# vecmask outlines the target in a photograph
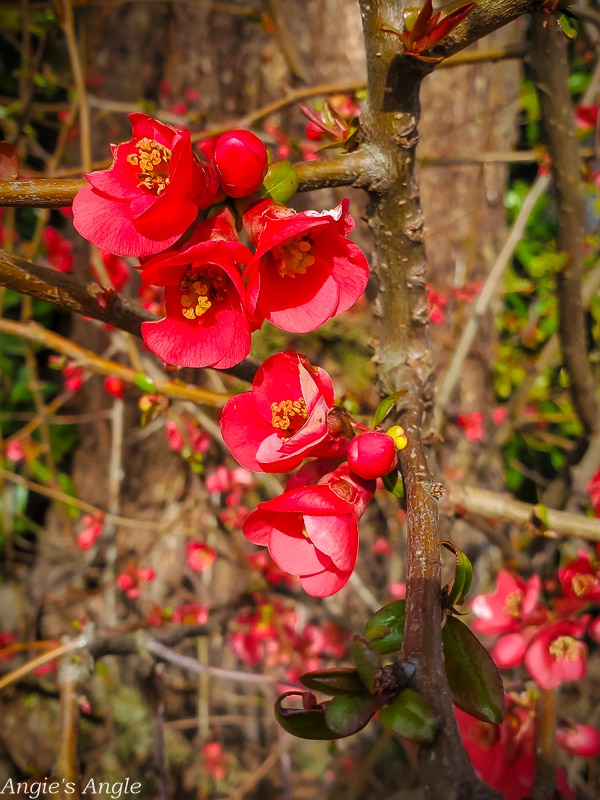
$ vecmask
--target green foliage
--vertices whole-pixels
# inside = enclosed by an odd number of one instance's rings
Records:
[[[416,742],[425,743],[433,741],[437,726],[437,720],[431,709],[422,696],[412,689],[407,688],[380,710],[379,718],[382,723],[396,734]]]

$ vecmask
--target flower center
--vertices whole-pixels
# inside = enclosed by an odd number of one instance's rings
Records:
[[[549,652],[557,662],[574,661],[580,657],[582,644],[571,636],[564,635],[558,637],[551,642],[549,648]]]
[[[165,189],[169,183],[169,168],[171,156],[171,150],[152,139],[145,137],[136,142],[137,153],[132,153],[127,156],[127,162],[138,170],[136,174],[139,180],[138,187],[143,186],[156,195],[160,195]]]
[[[272,418],[272,424],[273,428],[287,432],[291,427],[290,435],[296,432],[302,426],[303,422],[308,417],[307,406],[304,397],[294,401],[290,400],[285,400],[271,404]]]
[[[219,271],[210,265],[203,265],[202,271],[196,267],[189,268],[181,281],[179,287],[184,293],[181,297],[181,312],[186,319],[193,320],[204,315],[221,296],[224,289],[225,279]]]
[[[523,599],[522,592],[518,591],[507,593],[503,608],[503,613],[508,617],[512,619],[520,619],[521,615],[522,601]]]
[[[276,264],[280,277],[289,277],[293,278],[298,274],[306,274],[308,268],[314,264],[315,259],[312,253],[312,241],[309,233],[302,236],[295,237],[273,247],[271,252]]]
[[[578,574],[573,577],[571,584],[574,594],[579,597],[588,593],[595,582],[595,579],[593,575],[585,574]]]

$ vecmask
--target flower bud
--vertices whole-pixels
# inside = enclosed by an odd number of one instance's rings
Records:
[[[351,470],[361,477],[367,479],[374,479],[388,474],[397,464],[397,452],[395,442],[387,433],[375,432],[366,432],[353,439],[348,447],[348,463]]]
[[[253,194],[261,185],[268,169],[268,159],[266,147],[258,137],[249,131],[245,130],[234,130],[220,136],[215,142],[213,159],[220,183],[224,191],[231,197],[243,197]]]

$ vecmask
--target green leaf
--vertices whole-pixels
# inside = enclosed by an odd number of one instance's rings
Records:
[[[455,705],[480,720],[487,722],[498,723],[502,721],[504,713],[504,687],[498,670],[491,657],[470,629],[463,623],[454,617],[449,617],[442,631],[442,635],[446,673]]]
[[[575,39],[578,33],[576,25],[574,23],[574,19],[573,15],[563,12],[556,15],[557,22],[563,34],[569,39]]]
[[[373,415],[371,427],[375,428],[380,425],[386,418],[401,396],[407,394],[405,389],[388,396],[387,396],[381,401]]]
[[[456,560],[456,567],[454,580],[449,585],[445,587],[443,605],[447,608],[451,608],[455,605],[459,605],[463,603],[470,589],[473,575],[473,568],[469,559],[453,542],[444,540],[439,543],[441,545],[455,554]]]
[[[370,618],[365,628],[365,640],[378,654],[388,654],[400,650],[403,642],[405,619],[405,600],[396,600],[383,607]]]
[[[282,705],[282,701],[289,696],[299,696],[305,698],[309,693],[291,691],[285,693],[278,697],[275,703],[274,712],[276,718],[281,727],[289,733],[299,738],[315,740],[329,740],[342,738],[342,735],[329,727],[326,720],[326,711],[327,703],[318,704],[310,708],[287,708]]]
[[[281,203],[287,203],[294,195],[298,188],[298,176],[290,162],[287,160],[281,160],[270,164],[262,185],[257,194],[261,197],[270,197],[275,201]]]
[[[351,667],[341,667],[337,668],[317,670],[301,675],[300,680],[307,688],[331,695],[343,694],[364,693],[365,687],[356,669]]]
[[[428,704],[420,694],[412,689],[405,689],[387,705],[381,708],[379,715],[380,721],[388,728],[404,738],[417,742],[424,743],[433,741],[437,727],[437,720]]]
[[[399,472],[397,468],[389,473],[381,478],[385,488],[395,496],[402,499],[405,498],[405,493],[404,484]]]
[[[359,635],[355,634],[352,639],[351,648],[351,656],[361,681],[372,695],[374,691],[376,677],[380,667],[380,663],[379,654],[368,644],[364,638]]]
[[[371,718],[377,711],[381,704],[381,700],[366,693],[361,695],[357,694],[334,697],[326,706],[325,715],[328,727],[341,736],[349,736],[364,728]]]
[[[144,392],[154,394],[152,393],[156,393],[156,386],[154,382],[151,378],[147,376],[142,373],[136,373],[134,377],[134,383],[137,388]]]

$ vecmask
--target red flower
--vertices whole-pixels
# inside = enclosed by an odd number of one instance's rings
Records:
[[[354,568],[358,552],[358,522],[374,492],[375,482],[359,482],[350,476],[348,468],[346,463],[320,480],[318,485],[307,486],[286,491],[281,496],[260,504],[246,519],[243,525],[243,534],[254,544],[267,546],[274,561],[283,571],[300,576],[300,583],[308,594],[319,597],[329,596],[340,590],[347,582]]]
[[[215,200],[219,192],[219,186],[212,167],[200,161],[193,152],[189,132],[173,128],[138,112],[129,116],[134,134],[130,141],[113,147],[113,163],[109,169],[85,175],[89,185],[80,190],[73,202],[74,224],[80,234],[103,250],[122,256],[147,256],[161,251],[172,245],[196,219],[199,209],[208,208]]]
[[[187,565],[193,570],[200,572],[206,571],[212,566],[216,559],[217,553],[215,549],[201,542],[191,542],[186,545],[187,557]]]
[[[344,199],[334,210],[324,212],[308,211],[296,213],[285,206],[265,200],[251,208],[244,216],[244,223],[256,252],[247,269],[248,279],[248,310],[259,326],[265,318],[281,329],[295,333],[304,333],[315,330],[332,317],[349,309],[358,299],[366,287],[369,275],[367,260],[357,245],[346,238],[355,225],[348,211],[348,200]]]
[[[238,363],[248,355],[250,348],[250,331],[243,305],[244,290],[238,264],[250,259],[250,251],[236,239],[230,212],[226,211],[211,219],[198,223],[191,238],[177,247],[146,260],[142,265],[142,279],[145,283],[165,286],[166,317],[158,322],[142,322],[142,335],[148,348],[165,362],[183,367],[202,367],[209,366],[225,369]]]
[[[252,195],[261,185],[268,169],[268,156],[266,148],[262,141],[254,134],[246,130],[234,130],[221,135],[214,143],[213,161],[222,188],[229,196],[237,198]]]
[[[533,576],[526,582],[518,576],[504,569],[498,572],[496,590],[493,594],[476,596],[471,603],[471,609],[477,618],[472,627],[478,634],[491,635],[517,632],[525,625],[539,624],[546,620],[546,612],[539,602],[541,583],[539,576]]]
[[[525,664],[529,673],[542,689],[551,689],[566,681],[576,681],[583,677],[586,671],[587,647],[581,640],[590,617],[584,617],[580,619],[570,619],[558,620],[542,628],[530,642],[525,655]]]
[[[600,731],[592,726],[586,725],[571,724],[565,727],[561,727],[557,729],[556,734],[557,744],[569,753],[573,755],[589,758],[594,758],[600,755]]]
[[[233,456],[247,469],[268,472],[285,472],[296,468],[306,456],[327,456],[340,452],[345,440],[330,433],[328,423],[333,424],[336,414],[331,412],[335,394],[331,378],[325,370],[312,366],[304,356],[290,353],[281,353],[270,357],[260,367],[254,379],[252,390],[233,397],[225,405],[221,419],[222,435]]]

